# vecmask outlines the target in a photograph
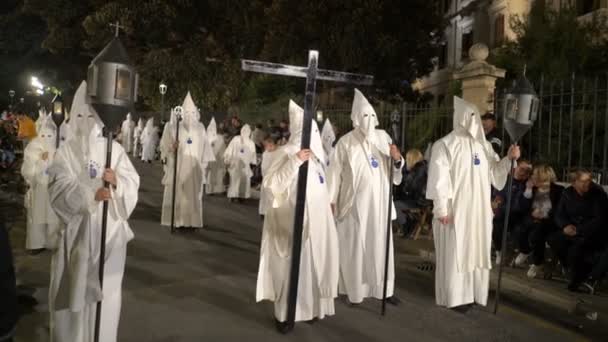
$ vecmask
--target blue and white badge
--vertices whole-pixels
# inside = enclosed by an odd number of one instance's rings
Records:
[[[481,162],[477,153],[474,153],[473,158],[473,162],[475,166],[480,165]]]
[[[190,138],[187,139],[187,144],[192,144],[192,139]]]
[[[325,182],[324,178],[320,172],[318,172],[318,173],[320,184],[324,184],[324,180]]]
[[[98,174],[99,166],[95,161],[91,160],[90,160],[87,165],[89,176],[92,179],[96,178]]]
[[[371,156],[370,158],[371,162],[371,166],[374,168],[378,168],[379,166],[378,160],[374,157],[376,156]]]

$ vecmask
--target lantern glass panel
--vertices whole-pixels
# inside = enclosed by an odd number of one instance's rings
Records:
[[[53,102],[53,114],[60,115],[64,114],[63,113],[63,105],[62,101],[57,101]]]
[[[538,98],[533,98],[531,103],[530,114],[530,121],[534,122],[537,119],[540,102]]]
[[[87,92],[89,96],[96,96],[97,94],[98,69],[96,65],[93,65],[88,68],[87,75]]]
[[[131,97],[131,71],[124,69],[117,69],[116,79],[115,92],[115,98],[118,99],[128,101]]]
[[[505,119],[514,120],[518,119],[517,118],[518,108],[518,99],[515,97],[511,96],[507,96],[505,100]]]

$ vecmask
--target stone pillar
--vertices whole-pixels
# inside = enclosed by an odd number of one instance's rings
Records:
[[[481,115],[488,111],[492,112],[494,108],[494,97],[495,83],[497,79],[505,77],[506,71],[489,64],[486,60],[489,54],[488,46],[479,43],[472,46],[469,51],[470,62],[454,73],[453,78],[462,82],[463,99],[474,104],[478,107]]]

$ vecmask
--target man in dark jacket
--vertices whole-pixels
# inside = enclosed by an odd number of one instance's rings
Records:
[[[532,171],[532,167],[531,163],[525,160],[519,160],[516,168],[513,173],[514,175],[513,179],[511,207],[508,231],[522,223],[525,217],[529,214],[531,206],[531,199],[527,198],[524,194],[528,186],[531,187],[531,185],[527,183]],[[499,191],[492,188],[492,206],[494,214],[493,225],[493,231],[492,238],[494,247],[496,251],[496,264],[499,264],[501,260],[502,239],[506,214],[507,186],[503,190]]]
[[[502,141],[499,137],[496,126],[496,119],[493,113],[488,112],[481,116],[482,123],[485,135],[487,141],[490,142],[495,152],[500,155],[502,151]]]
[[[405,211],[412,209],[421,208],[427,205],[425,196],[428,173],[428,164],[423,158],[422,153],[418,150],[412,149],[406,155],[406,167],[403,168],[403,178],[402,182],[399,186],[395,186],[394,191],[395,207],[397,211],[397,220],[402,228],[403,237],[407,238],[414,228],[416,221],[414,217],[408,217]]]
[[[583,170],[579,170],[575,174],[572,186],[564,190],[561,200],[555,212],[555,223],[559,227],[559,231],[553,234],[548,240],[550,246],[559,259],[562,265],[570,271],[571,277],[568,289],[575,292],[591,271],[591,265],[589,261],[595,252],[602,250],[606,246],[608,234],[608,209],[608,198],[604,190],[599,186],[593,183],[591,172]]]

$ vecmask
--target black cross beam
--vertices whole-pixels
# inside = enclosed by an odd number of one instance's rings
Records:
[[[242,70],[282,76],[306,78],[303,126],[301,149],[310,149],[310,144],[316,86],[316,80],[332,81],[351,84],[368,86],[373,84],[373,76],[328,70],[318,69],[318,51],[310,50],[308,57],[308,66],[304,67],[249,60],[242,60]],[[303,227],[305,207],[308,169],[308,163],[304,163],[299,170],[297,186],[296,208],[295,208],[291,266],[289,282],[287,322],[287,332],[294,328],[297,299]]]

